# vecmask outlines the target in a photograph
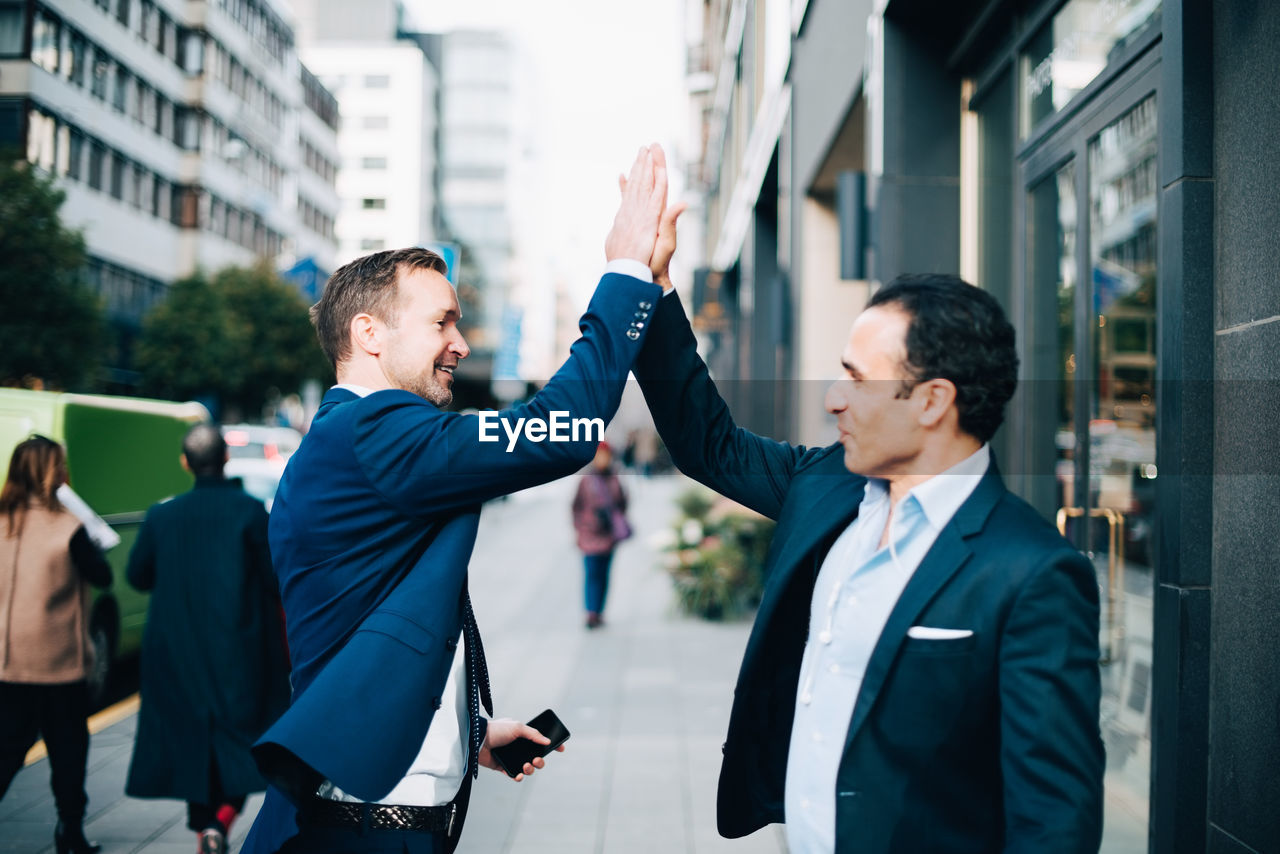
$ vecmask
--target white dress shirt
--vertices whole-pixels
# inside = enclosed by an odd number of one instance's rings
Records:
[[[887,481],[869,478],[857,517],[833,543],[821,566],[812,596],[809,632],[803,656],[787,763],[784,799],[787,843],[792,854],[831,854],[835,845],[836,779],[851,718],[868,662],[890,615],[909,580],[941,532],[986,473],[991,457],[986,443],[977,452],[941,474],[915,486],[903,497],[894,513],[887,547],[878,546],[891,512]]]

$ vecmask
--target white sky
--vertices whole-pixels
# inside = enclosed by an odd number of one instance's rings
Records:
[[[533,199],[514,213],[517,226],[546,251],[545,260],[553,274],[565,278],[575,296],[586,299],[604,262],[603,243],[618,202],[617,174],[628,170],[640,145],[659,141],[668,153],[676,192],[680,189],[681,154],[689,135],[684,76],[684,0],[406,0],[412,24],[424,32],[443,32],[467,28],[503,30],[521,48],[531,68],[528,78],[519,82],[522,102],[517,109],[535,117],[534,140],[528,161]]]

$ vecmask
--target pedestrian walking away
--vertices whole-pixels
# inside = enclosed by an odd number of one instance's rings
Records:
[[[94,652],[88,636],[90,584],[104,588],[112,583],[111,569],[79,520],[61,505],[56,490],[68,480],[65,449],[51,439],[36,435],[20,443],[13,452],[0,499],[0,799],[4,796],[31,746],[43,735],[51,765],[51,781],[58,817],[54,841],[57,854],[92,854],[101,848],[85,839],[83,823],[88,801],[85,784],[89,737],[87,722],[89,707],[87,680]]]
[[[632,531],[626,517],[627,495],[613,467],[612,451],[607,442],[600,442],[589,472],[581,477],[572,504],[572,518],[578,545],[584,557],[584,597],[587,629],[603,626],[603,614],[608,590],[610,570],[616,545],[631,536]]]
[[[187,801],[188,826],[196,835],[199,854],[224,854],[232,822],[243,807],[247,795],[267,788],[250,753],[250,747],[287,705],[289,693],[287,656],[267,538],[268,515],[262,503],[245,492],[239,479],[223,477],[228,448],[217,426],[206,423],[193,426],[182,440],[181,462],[196,478],[189,492],[150,508],[130,555],[127,576],[134,588],[151,593],[141,655],[141,708],[125,793],[138,798],[172,798]]]
[[[602,424],[614,416],[658,293],[649,266],[666,198],[665,158],[655,145],[639,152],[605,245],[607,263],[566,363],[533,399],[502,412],[449,413],[457,366],[471,353],[458,327],[461,309],[441,256],[422,248],[379,252],[354,261],[334,272],[312,314],[322,346],[339,381],[326,395],[301,446],[288,463],[273,506],[269,538],[284,605],[294,665],[292,706],[253,749],[271,787],[244,847],[249,852],[452,851],[460,838],[473,780],[481,767],[499,768],[490,750],[524,737],[545,746],[550,740],[526,724],[493,716],[483,648],[467,585],[467,569],[483,501],[577,472],[593,457],[600,435],[520,435],[520,424],[546,423],[558,413]],[[546,765],[539,757],[516,769],[516,782]]]

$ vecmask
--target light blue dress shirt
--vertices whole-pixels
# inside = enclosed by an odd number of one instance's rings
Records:
[[[820,568],[812,597],[809,634],[803,656],[785,779],[786,838],[791,854],[829,854],[834,851],[835,833],[836,778],[852,714],[870,656],[902,591],[940,533],[985,475],[991,458],[987,444],[959,464],[911,489],[893,513],[888,547],[878,546],[891,512],[887,481],[869,478],[857,516],[833,544]]]

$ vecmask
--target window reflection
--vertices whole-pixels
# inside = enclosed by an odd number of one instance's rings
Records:
[[[1089,505],[1096,509],[1089,519],[1089,539],[1102,584],[1104,653],[1102,731],[1107,750],[1107,833],[1114,850],[1130,850],[1130,844],[1145,846],[1149,794],[1154,566],[1154,514],[1156,466],[1156,342],[1157,174],[1156,101],[1152,95],[1100,132],[1089,144],[1089,228],[1092,301],[1090,330],[1093,370],[1089,438]]]

